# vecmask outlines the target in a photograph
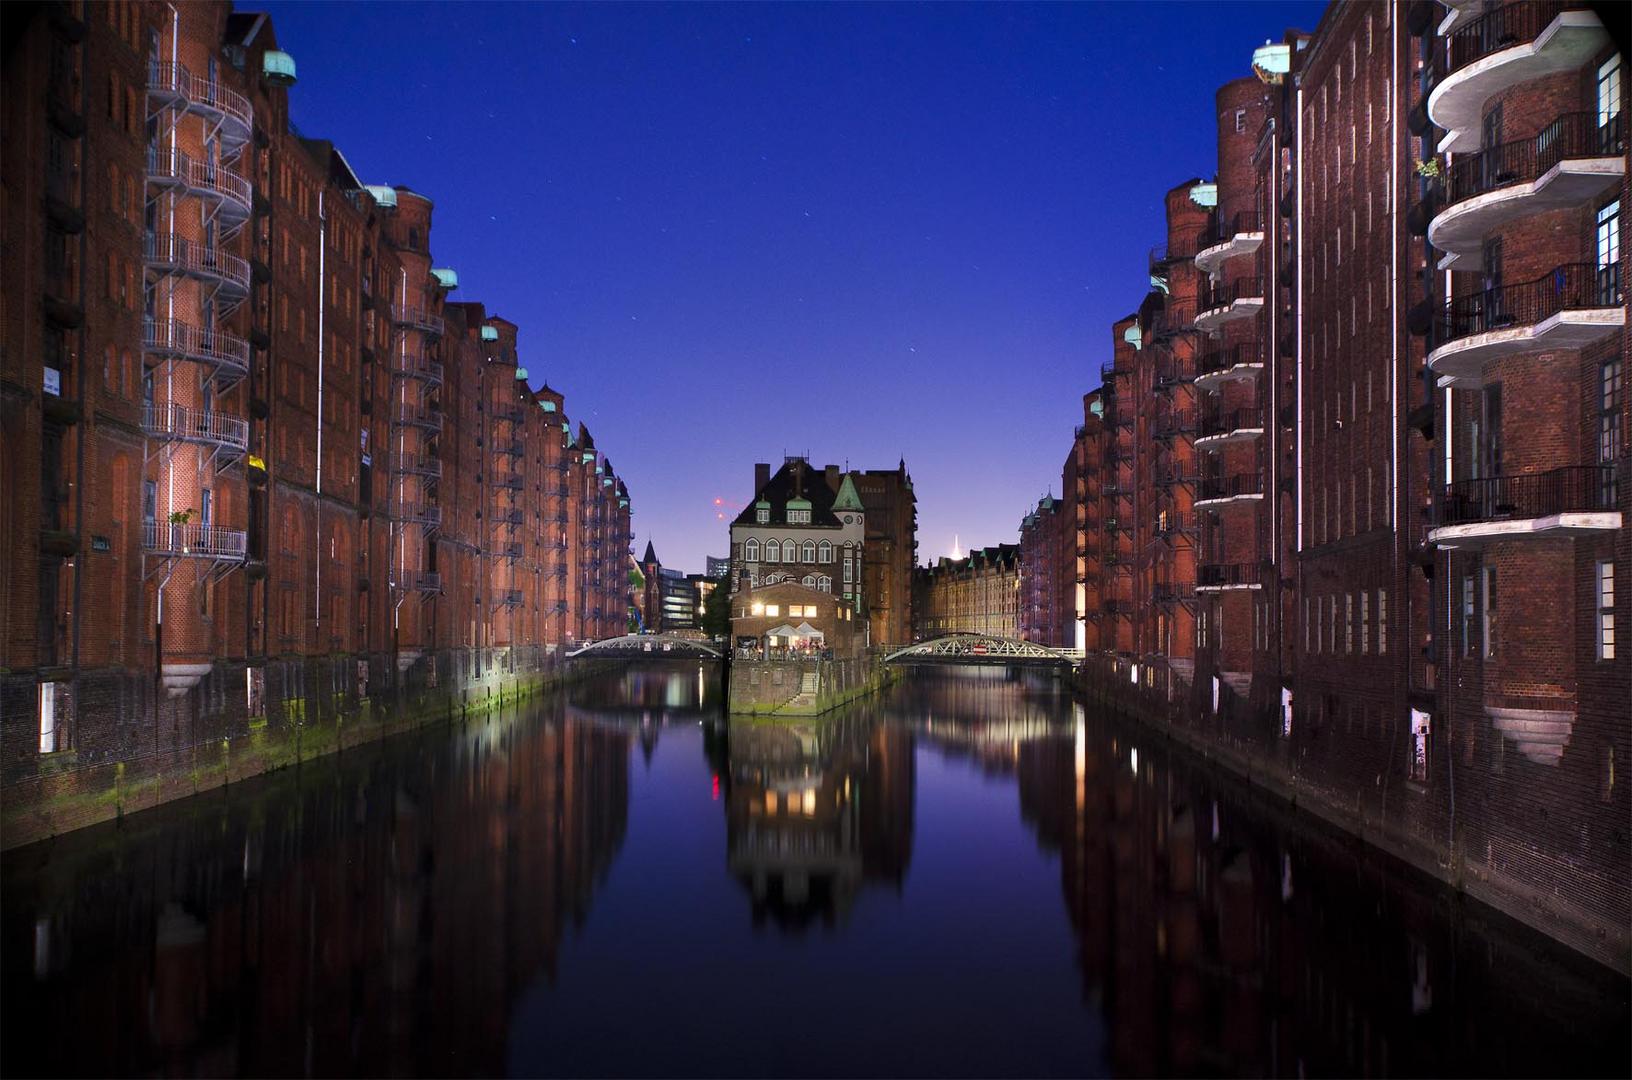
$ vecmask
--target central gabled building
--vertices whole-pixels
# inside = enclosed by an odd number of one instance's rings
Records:
[[[732,593],[790,581],[842,597],[857,613],[863,611],[862,570],[866,531],[864,507],[851,478],[834,465],[815,470],[804,457],[790,456],[773,476],[767,463],[755,464],[755,497],[731,524]]]

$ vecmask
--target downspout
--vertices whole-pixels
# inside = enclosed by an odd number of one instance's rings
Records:
[[[316,422],[315,521],[314,536],[315,556],[314,616],[316,628],[321,639],[322,609],[321,579],[323,563],[321,517],[322,501],[324,415],[323,410],[325,352],[325,327],[326,235],[325,188],[320,188],[318,194],[319,242],[319,266],[317,296],[317,409]]]

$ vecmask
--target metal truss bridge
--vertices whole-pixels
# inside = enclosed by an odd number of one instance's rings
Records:
[[[994,665],[1073,665],[1084,656],[1080,651],[1053,648],[1009,638],[969,633],[956,633],[907,646],[886,656],[883,662],[893,664]]]
[[[706,642],[664,634],[644,634],[615,637],[589,643],[566,654],[566,658],[645,660],[721,660],[721,652]]]

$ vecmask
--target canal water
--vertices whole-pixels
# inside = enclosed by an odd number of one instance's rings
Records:
[[[996,670],[914,675],[881,697],[818,721],[727,720],[709,672],[657,664],[513,712],[409,735],[8,854],[3,861],[3,1070],[6,1074],[401,1075],[1628,1075],[1628,981],[1282,808],[1121,722],[1086,710],[1045,677]]]

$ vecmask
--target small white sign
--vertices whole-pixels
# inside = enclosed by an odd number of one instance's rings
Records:
[[[60,396],[61,388],[61,374],[59,370],[47,365],[44,369],[44,391],[55,396]]]

